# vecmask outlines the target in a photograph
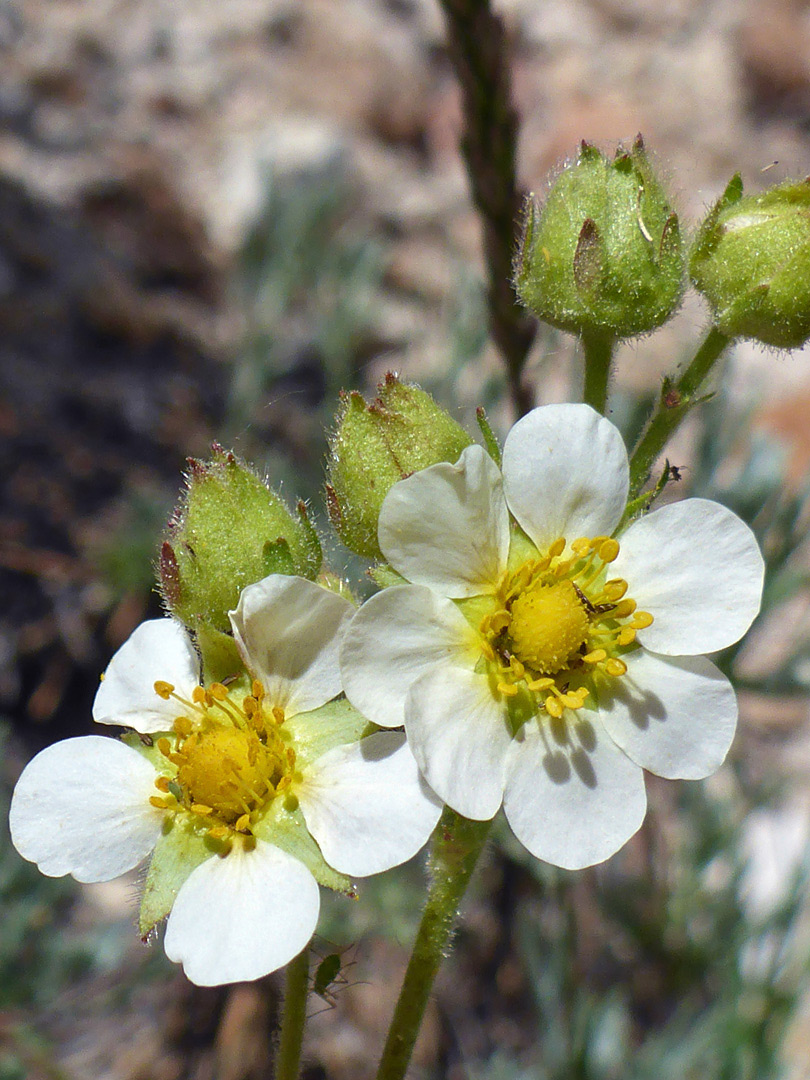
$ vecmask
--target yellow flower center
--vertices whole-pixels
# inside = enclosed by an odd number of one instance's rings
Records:
[[[509,630],[513,654],[524,664],[538,671],[555,674],[568,664],[576,656],[587,637],[589,629],[588,615],[572,583],[568,580],[546,583],[541,580],[534,583],[514,600],[511,610],[512,619]]]
[[[157,682],[154,690],[165,699],[175,699],[185,710],[174,721],[172,737],[162,736],[156,745],[166,761],[166,772],[157,778],[156,785],[161,794],[149,799],[154,806],[171,811],[192,813],[214,839],[230,841],[235,833],[252,835],[252,826],[268,803],[284,791],[292,806],[294,799],[289,790],[295,778],[295,753],[282,726],[285,720],[283,709],[267,706],[262,685],[254,681],[251,694],[238,697],[222,684],[216,683],[205,689],[196,687],[189,702],[176,694],[171,683]]]
[[[603,536],[575,539],[570,545],[560,537],[544,553],[538,552],[504,575],[495,593],[492,606],[479,623],[483,663],[492,678],[494,689],[506,699],[528,694],[534,699],[533,710],[542,709],[554,717],[561,717],[565,709],[583,708],[596,677],[620,678],[628,668],[621,655],[634,645],[636,632],[652,624],[653,616],[637,609],[636,602],[627,596],[628,584],[621,578],[607,578],[607,568],[619,555],[619,542]]]

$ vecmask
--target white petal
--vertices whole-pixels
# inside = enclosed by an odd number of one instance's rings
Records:
[[[341,649],[341,670],[346,697],[359,711],[379,726],[396,727],[403,725],[405,700],[412,684],[421,675],[437,664],[475,662],[476,636],[470,625],[453,603],[420,586],[393,586],[375,595],[363,605],[351,621]]]
[[[589,406],[577,404],[539,406],[516,423],[507,436],[503,456],[504,487],[509,508],[531,540],[542,550],[559,537],[576,538],[611,534],[622,517],[627,499],[629,480],[627,452],[618,429]]]
[[[628,593],[641,609],[654,615],[653,625],[637,634],[640,643],[655,652],[679,656],[713,652],[733,644],[746,632],[760,609],[765,564],[752,530],[731,511],[715,502],[694,498],[666,506],[633,523],[620,538],[621,549],[610,574],[624,578],[630,584]]]
[[[182,709],[175,700],[162,700],[154,690],[155,681],[163,681],[174,685],[178,694],[188,699],[199,681],[199,660],[188,635],[180,623],[170,617],[142,622],[113,656],[97,692],[93,707],[93,718],[98,723],[122,725],[144,734],[169,730]]]
[[[250,671],[263,685],[272,703],[295,713],[310,711],[321,706],[341,692],[338,656],[341,637],[354,610],[350,602],[327,589],[303,578],[284,575],[271,575],[243,590],[236,610],[229,613],[236,641]]]
[[[500,470],[481,446],[473,445],[464,450],[456,464],[440,463],[420,471],[394,485],[383,502],[378,523],[378,535],[381,550],[392,566],[411,582],[427,586],[446,597],[465,598],[491,591],[505,568],[509,545],[509,522]]]
[[[647,805],[642,771],[613,742],[596,719],[572,718],[569,711],[561,722],[545,720],[541,729],[534,727],[514,741],[504,799],[504,811],[515,836],[535,856],[554,865],[573,870],[600,863],[616,852],[641,826]]]
[[[735,693],[728,679],[705,657],[662,657],[640,650],[625,657],[628,667],[627,675],[611,681],[610,688],[599,688],[600,715],[611,737],[638,765],[658,775],[672,779],[701,779],[717,770],[725,758],[736,730],[737,708]]]
[[[414,684],[407,699],[405,727],[413,754],[428,783],[440,798],[460,814],[475,820],[488,820],[500,807],[503,795],[506,762],[511,740],[504,704],[494,698],[486,677],[465,669],[444,665],[434,667]]]
[[[307,772],[303,784],[296,789],[308,828],[317,841],[327,862],[340,872],[354,876],[375,874],[400,864],[414,855],[428,839],[440,816],[442,805],[421,778],[415,761],[401,732],[379,732],[354,743],[333,749],[317,760]]]
[[[12,842],[23,857],[37,864],[44,875],[55,877],[70,874],[81,883],[108,881],[137,866],[155,846],[162,827],[163,812],[149,805],[149,796],[157,794],[154,784],[157,774],[153,766],[135,750],[112,738],[90,736],[59,741],[41,752],[24,768],[13,794],[9,816]]]
[[[257,979],[285,965],[307,945],[316,927],[320,901],[318,884],[301,862],[272,845],[258,840],[255,849],[247,852],[237,845],[225,858],[215,856],[198,866],[182,885],[167,922],[164,945],[169,960],[182,964],[187,977],[197,985],[211,986]]]

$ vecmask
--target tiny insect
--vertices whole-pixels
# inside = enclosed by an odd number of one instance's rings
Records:
[[[668,465],[669,477],[676,482],[682,480],[682,475],[683,467],[670,464]]]
[[[328,954],[320,960],[312,978],[312,992],[322,999],[327,1007],[309,1015],[316,1016],[324,1012],[335,1008],[337,1004],[336,994],[352,985],[344,973],[355,964],[355,960],[344,963],[343,957],[351,946],[342,950]]]

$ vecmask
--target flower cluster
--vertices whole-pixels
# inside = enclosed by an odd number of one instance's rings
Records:
[[[114,656],[94,700],[94,720],[128,729],[122,740],[92,736],[68,740],[43,751],[25,768],[14,793],[10,818],[14,845],[47,875],[71,874],[82,882],[109,880],[149,860],[139,917],[143,937],[166,918],[165,953],[204,985],[257,978],[289,961],[307,944],[318,922],[319,884],[352,893],[351,877],[379,873],[415,855],[433,831],[443,803],[468,819],[487,821],[502,807],[515,836],[537,857],[564,868],[578,869],[609,858],[639,828],[646,809],[643,769],[671,778],[703,778],[722,764],[736,728],[737,708],[732,684],[706,655],[737,642],[759,611],[764,569],[755,537],[740,519],[717,503],[691,498],[653,511],[623,528],[629,485],[627,450],[617,429],[587,405],[539,407],[517,423],[505,442],[502,468],[481,446],[468,444],[454,464],[435,451],[435,462],[399,481],[389,465],[377,531],[387,585],[358,610],[340,593],[302,577],[274,573],[243,588],[225,635],[215,624],[195,642],[172,616],[142,624]],[[220,650],[202,679],[198,645]]]

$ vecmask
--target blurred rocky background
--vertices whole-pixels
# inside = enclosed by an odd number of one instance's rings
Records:
[[[369,389],[390,368],[421,382],[467,420],[482,401],[502,432],[511,421],[498,357],[487,339],[479,229],[459,152],[460,106],[437,0],[0,0],[0,709],[7,720],[3,767],[7,789],[31,752],[56,738],[87,731],[99,670],[140,620],[159,613],[151,564],[188,455],[202,456],[214,438],[261,464],[290,497],[316,497],[322,482],[323,433],[341,385]],[[627,853],[598,873],[546,875],[514,854],[488,863],[426,1029],[413,1075],[491,1080],[527,1078],[733,1077],[751,1080],[807,1076],[806,917],[799,877],[807,839],[807,621],[804,495],[810,451],[810,356],[736,347],[726,394],[709,420],[680,440],[686,489],[717,495],[758,521],[790,575],[777,611],[739,662],[748,686],[736,763],[704,794],[651,785],[652,823]],[[546,175],[585,138],[607,147],[643,131],[686,221],[696,222],[737,169],[750,190],[810,172],[810,2],[796,0],[495,0],[508,28],[515,95],[521,116],[520,183],[542,196]],[[159,954],[136,945],[132,884],[77,889],[21,865],[3,838],[0,852],[0,1080],[238,1080],[268,1076],[277,981],[219,991],[194,991]],[[325,932],[354,945],[329,1000],[314,999],[308,1056],[311,1078],[370,1077],[420,903],[419,865],[370,887],[360,914],[327,913]],[[663,332],[622,350],[617,382],[617,419],[627,419],[706,327],[706,310],[693,296]],[[578,372],[572,341],[550,330],[540,333],[528,372],[540,401],[569,397]]]

